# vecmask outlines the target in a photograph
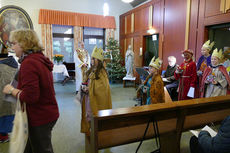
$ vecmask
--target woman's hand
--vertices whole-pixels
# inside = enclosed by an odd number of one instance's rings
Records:
[[[214,81],[213,79],[212,84],[216,85],[218,83],[215,79]]]
[[[14,89],[14,87],[12,85],[8,84],[4,87],[3,92],[5,94],[11,94]]]

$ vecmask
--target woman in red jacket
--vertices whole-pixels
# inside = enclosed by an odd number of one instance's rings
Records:
[[[31,30],[17,30],[12,32],[11,31],[10,40],[13,43],[12,48],[15,52],[17,57],[19,57],[19,61],[21,65],[18,76],[18,84],[17,89],[8,84],[4,88],[3,92],[7,94],[11,94],[16,97],[20,93],[20,101],[26,103],[26,109],[28,118],[29,130],[29,137],[26,148],[24,153],[53,153],[52,145],[51,140],[51,133],[52,129],[56,122],[59,116],[58,106],[56,101],[54,88],[53,83],[53,78],[52,73],[53,65],[51,61],[42,54],[43,48],[39,43],[39,40],[35,31]]]

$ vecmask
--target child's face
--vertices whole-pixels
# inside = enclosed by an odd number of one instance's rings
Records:
[[[92,56],[91,62],[92,66],[93,66],[97,67],[98,65],[98,59],[97,59],[93,57]]]
[[[209,50],[207,49],[201,49],[201,54],[205,56],[208,56],[209,54]]]
[[[191,59],[192,55],[189,53],[186,52],[182,55],[184,55],[184,59],[187,60]]]
[[[158,71],[157,70],[157,69],[151,66],[149,66],[149,72],[152,74]]]
[[[217,56],[212,56],[211,59],[211,63],[213,66],[217,66],[219,63],[219,58],[215,57]]]

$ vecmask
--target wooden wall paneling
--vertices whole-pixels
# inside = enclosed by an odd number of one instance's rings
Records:
[[[159,56],[162,60],[164,59],[163,55],[163,51],[164,37],[164,12],[165,14],[164,9],[164,1],[162,1],[164,0],[160,1],[157,3],[154,4],[156,5],[160,4],[160,10],[159,17],[160,15],[159,20],[159,28],[156,29],[159,31]],[[158,7],[157,5],[156,8]]]
[[[154,3],[153,10],[153,25],[154,29],[160,29],[160,24],[162,16],[161,15],[161,1],[157,3]]]
[[[198,61],[198,59],[201,55],[201,48],[204,42],[204,29],[205,31],[204,24],[204,19],[205,15],[204,17],[205,11],[205,0],[200,0],[199,8],[199,12],[198,27],[197,38],[196,53],[196,61]]]
[[[128,37],[130,38],[126,38],[126,45],[125,48],[126,46],[125,50],[125,54],[127,50],[129,45],[132,45],[132,37]]]
[[[124,52],[123,56],[125,59],[125,55],[127,46],[127,39],[124,39],[124,50],[123,54]]]
[[[204,19],[204,25],[207,26],[212,25],[225,23],[229,23],[230,21],[230,13],[224,13],[226,14],[222,14],[217,16],[208,17]]]
[[[142,65],[142,64],[143,54],[141,57],[139,53],[140,53],[140,49],[142,46],[142,37],[140,36],[136,37],[133,38],[134,43],[133,44],[134,58],[135,67],[141,67]]]
[[[134,28],[135,26],[134,31],[135,33],[138,32],[142,31],[141,30],[142,21],[141,14],[141,10],[137,11],[134,13]]]
[[[142,9],[141,12],[141,19],[138,21],[141,21],[141,28],[142,32],[146,33],[145,32],[149,29],[149,7],[146,7]]]
[[[194,52],[195,58],[196,56],[196,45],[197,37],[198,23],[199,7],[199,0],[192,0],[191,3],[191,9],[190,24],[189,39],[189,41],[188,48],[192,49]]]
[[[124,29],[120,31],[120,38],[121,36],[120,41],[126,42],[124,43],[123,44],[124,48],[122,48],[123,54],[124,56],[128,46],[132,41],[131,37],[134,37],[133,42],[133,47],[137,49],[137,45],[138,47],[138,55],[141,46],[143,49],[143,53],[144,55],[144,50],[145,44],[144,46],[143,39],[144,35],[150,35],[146,32],[149,28],[149,26],[154,27],[156,31],[160,34],[159,47],[159,56],[162,57],[163,35],[163,24],[164,0],[153,0],[149,2],[126,13],[122,14],[120,17],[120,23],[121,23],[120,27]],[[137,65],[142,66],[143,62],[143,56],[138,56],[138,60],[135,61]],[[134,23],[134,26],[132,26],[132,23]],[[130,29],[129,31],[129,27],[131,27]],[[125,30],[126,28],[126,32],[125,34]],[[133,31],[132,33],[132,29],[134,29]],[[139,41],[141,42],[136,42]]]
[[[120,38],[119,47],[120,45],[120,52],[123,58],[124,56],[124,52],[125,50],[124,49],[125,45],[124,47],[125,43],[124,44],[125,39],[124,38]]]
[[[130,14],[126,16],[126,27],[127,25],[126,29],[127,27],[127,33],[125,34],[131,34],[131,14]]]
[[[206,0],[205,9],[205,17],[207,17],[216,15],[224,13],[225,5],[225,0]]]
[[[166,68],[167,64],[168,66],[167,57],[172,55],[176,57],[177,59],[177,63],[179,64],[183,62],[183,58],[181,56],[181,52],[184,48],[185,40],[185,35],[186,15],[186,11],[187,1],[175,0],[165,0],[165,6],[164,25],[164,37],[163,54],[164,58],[163,59],[163,68]]]
[[[119,28],[120,32],[120,37],[125,34],[125,17],[124,16],[120,16],[120,30]]]

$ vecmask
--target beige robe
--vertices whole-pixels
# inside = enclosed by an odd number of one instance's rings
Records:
[[[95,78],[95,73],[91,73],[89,77],[90,81],[89,88],[89,92],[90,104],[93,115],[96,116],[99,110],[112,109],[111,93],[110,89],[109,82],[106,72],[104,70],[100,70],[102,71],[99,74],[99,78],[97,81]]]
[[[99,74],[99,78],[97,81],[95,78],[95,73],[90,73],[89,78],[89,93],[88,97],[84,96],[82,100],[82,113],[81,128],[81,132],[86,134],[88,137],[90,134],[90,123],[87,119],[86,117],[88,113],[88,110],[86,110],[87,103],[88,101],[87,99],[89,98],[90,107],[91,115],[96,116],[99,110],[112,109],[111,93],[108,79],[107,75],[105,71],[106,70],[101,70],[101,72]]]

